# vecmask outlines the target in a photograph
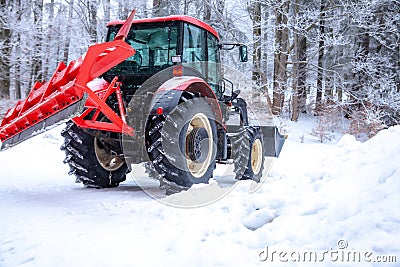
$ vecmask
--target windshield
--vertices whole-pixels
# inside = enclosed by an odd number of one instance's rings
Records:
[[[167,25],[164,23],[142,23],[140,24],[133,24],[130,32],[127,37],[126,42],[130,44],[136,50],[136,54],[126,60],[113,69],[113,72],[122,72],[125,74],[149,74],[154,73],[162,69],[173,65],[171,61],[171,56],[177,55],[178,31],[178,26],[173,24]],[[108,42],[114,39],[120,27],[120,26],[109,27]]]

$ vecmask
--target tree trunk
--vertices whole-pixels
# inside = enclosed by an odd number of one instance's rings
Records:
[[[400,93],[400,44],[398,44],[395,50],[396,52],[394,56],[396,61],[397,61],[397,65],[396,72],[397,72],[395,80],[396,82],[397,93]],[[398,22],[400,28],[400,21],[399,23]],[[397,53],[397,57],[395,56]]]
[[[325,1],[327,0],[321,0],[320,10],[319,29],[319,33],[320,37],[318,45],[318,65],[317,84],[315,109],[314,114],[316,115],[320,115],[322,106],[322,102],[323,82],[324,73],[323,69],[324,51],[324,45],[325,23],[325,8],[326,6]]]
[[[0,43],[2,43],[2,47],[0,50],[0,74],[1,72],[0,79],[0,97],[5,97],[9,96],[10,82],[10,70],[11,68],[10,63],[11,43],[10,45],[11,35],[11,30],[7,23],[5,19],[0,19]],[[9,9],[9,1],[1,0],[0,3],[1,10],[0,10],[2,18],[7,18],[7,13],[6,13]]]
[[[306,87],[307,87],[306,83],[307,79],[307,68],[306,70],[307,64],[307,38],[306,36],[302,36],[299,38],[298,51],[299,68],[298,73],[298,93],[297,93],[299,100],[298,106],[299,112],[304,113],[306,113],[307,90]]]
[[[43,35],[43,30],[42,32],[43,26],[42,24],[43,20],[43,0],[36,0],[33,2],[33,6],[34,28],[33,49],[31,65],[31,74],[30,87],[32,87],[35,81],[43,81],[43,71],[42,73],[43,64],[42,59],[43,59],[42,55]],[[27,88],[28,91],[26,93],[30,90]]]
[[[111,3],[110,1],[112,0],[103,0],[104,17],[105,22],[108,23],[110,21],[111,17],[110,12],[111,14],[110,10],[111,8]]]
[[[119,19],[124,20],[128,17],[130,11],[129,8],[129,0],[118,0],[118,9]]]
[[[130,1],[125,1],[124,7],[123,10],[123,19],[126,19],[129,15],[131,10],[130,9],[130,4],[129,6]]]
[[[223,19],[224,10],[225,6],[225,0],[216,0],[216,4],[217,18],[221,20]]]
[[[304,113],[306,110],[306,62],[307,58],[306,51],[306,36],[301,36],[295,28],[293,31],[293,40],[292,63],[293,61],[292,72],[293,81],[292,90],[292,112],[291,121],[297,121],[300,113]],[[296,0],[294,10],[294,15],[296,18],[299,17],[299,9],[298,0]]]
[[[279,115],[282,111],[284,100],[284,94],[286,86],[287,80],[287,66],[289,42],[288,35],[288,30],[287,26],[288,18],[289,2],[285,0],[280,7],[275,10],[276,14],[275,46],[274,65],[274,82],[272,112],[275,115]]]
[[[211,4],[210,0],[205,0],[203,3],[204,14],[203,15],[203,20],[208,23],[210,23],[211,19]]]
[[[43,76],[46,81],[48,78],[49,66],[51,62],[51,60],[49,57],[48,53],[52,48],[52,44],[55,44],[54,40],[53,31],[54,8],[54,0],[51,0],[49,4],[49,20],[48,31],[46,41],[44,44],[45,48],[46,54],[43,55],[44,57]]]
[[[356,53],[356,64],[360,64],[364,61],[365,61],[369,54],[370,37],[368,32],[366,32],[361,35],[361,39],[359,42],[359,47]],[[358,66],[359,71],[355,72],[354,75],[355,80],[354,78],[355,83],[353,85],[353,91],[362,98],[363,96],[362,90],[361,90],[363,86],[364,85],[368,83],[368,77],[366,74],[366,70],[364,70],[364,68]]]
[[[333,45],[330,44],[326,46],[325,51],[325,58],[326,58],[325,62],[327,62],[325,67],[325,71],[329,71],[327,75],[325,75],[325,102],[327,106],[328,107],[332,106],[335,103],[333,91],[334,91],[334,73],[333,75],[334,65],[336,60],[334,59],[337,57],[337,53],[334,53],[334,49]],[[332,41],[334,37],[333,34],[333,28],[331,24],[325,25],[326,29],[327,27],[327,34]]]
[[[292,87],[292,113],[291,120],[293,121],[297,121],[299,116],[299,106],[298,85],[298,70],[299,66],[298,57],[298,33],[294,31],[293,35],[293,39],[294,45],[292,57],[292,80],[293,78]]]
[[[66,33],[64,46],[63,51],[63,61],[66,63],[68,63],[69,56],[70,42],[70,27],[66,27]],[[68,16],[67,21],[70,26],[73,18],[74,7],[73,9],[74,1],[75,0],[70,0],[68,10]]]
[[[252,71],[253,93],[258,95],[261,87],[261,74],[262,72],[260,63],[262,59],[261,54],[261,3],[256,0],[251,3],[250,11],[253,27],[253,42],[252,65]]]
[[[335,81],[337,96],[337,100],[339,105],[342,103],[343,99],[343,93],[344,87],[343,85],[345,80],[346,74],[346,69],[344,66],[340,66],[336,68]],[[337,53],[336,58],[336,62],[340,64],[345,53],[346,52],[344,47],[338,47],[336,50]]]
[[[159,17],[167,15],[167,10],[166,4],[167,6],[166,0],[153,0],[153,17]]]
[[[89,29],[90,43],[92,43],[92,44],[97,42],[97,4],[95,0],[89,0],[87,3],[88,11],[89,25]]]
[[[186,15],[188,15],[189,7],[190,0],[184,0],[183,14]],[[154,5],[154,0],[153,3]]]
[[[15,52],[14,56],[15,60],[14,64],[12,64],[14,69],[14,78],[13,76],[14,84],[14,98],[17,99],[21,99],[22,97],[21,76],[21,70],[22,72],[21,66],[22,62],[21,61],[21,50],[20,46],[21,42],[21,35],[19,31],[14,31],[13,34],[13,48]],[[15,0],[14,9],[15,7],[16,13],[16,18],[18,22],[17,23],[19,24],[23,14],[22,13],[21,0]]]

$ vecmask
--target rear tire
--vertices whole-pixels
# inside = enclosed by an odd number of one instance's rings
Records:
[[[116,154],[122,154],[122,149],[117,153],[110,153],[108,149],[106,149],[104,144],[100,142],[97,138],[90,135],[84,131],[72,122],[68,122],[66,127],[61,134],[64,138],[64,143],[60,149],[65,151],[66,155],[64,162],[68,164],[70,168],[69,175],[76,175],[76,182],[83,183],[86,187],[103,188],[115,187],[125,180],[128,169],[127,165],[123,157]]]
[[[245,126],[242,131],[233,137],[233,148],[232,155],[234,163],[234,171],[236,175],[236,179],[241,180],[246,180],[250,179],[259,182],[262,176],[263,171],[264,167],[264,157],[265,153],[263,145],[263,140],[260,128],[255,126]]]
[[[217,128],[214,114],[211,107],[204,98],[185,99],[167,116],[161,115],[150,116],[147,124],[146,137],[146,147],[150,160],[156,171],[160,174],[161,178],[173,183],[181,187],[188,187],[198,183],[207,183],[212,176],[215,165],[217,134]]]

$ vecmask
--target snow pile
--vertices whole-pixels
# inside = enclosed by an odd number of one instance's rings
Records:
[[[368,251],[383,255],[396,255],[399,261],[400,243],[398,238],[400,234],[400,193],[400,125],[380,132],[377,136],[364,143],[357,142],[354,137],[347,135],[342,138],[337,145],[329,148],[325,145],[318,146],[321,151],[313,158],[310,150],[304,153],[303,157],[310,157],[309,167],[303,173],[304,163],[299,156],[292,155],[290,160],[283,160],[291,170],[284,169],[281,164],[279,169],[274,168],[273,176],[269,185],[263,187],[263,195],[267,197],[266,202],[278,206],[279,216],[269,224],[259,229],[259,233],[264,235],[269,245],[283,246],[294,248],[303,248],[314,249],[321,251],[334,247],[339,240],[345,240],[348,244],[348,248],[354,250]]]
[[[134,181],[129,180],[117,188],[102,190],[85,189],[73,183],[73,178],[67,175],[68,169],[62,162],[64,155],[59,149],[62,141],[59,135],[60,127],[33,138],[9,150],[0,153],[0,267],[13,266],[292,266],[294,262],[289,257],[288,262],[281,262],[276,253],[273,262],[271,258],[272,251],[300,252],[305,251],[316,251],[320,266],[355,266],[354,262],[335,262],[327,257],[321,260],[324,251],[329,250],[369,252],[370,260],[379,255],[397,255],[397,263],[385,263],[384,266],[398,266],[400,259],[400,213],[399,209],[400,199],[400,126],[382,131],[368,142],[361,143],[346,134],[338,143],[321,144],[307,139],[307,143],[301,143],[298,137],[290,137],[275,163],[265,184],[256,193],[250,194],[251,181],[240,181],[226,197],[210,205],[194,209],[178,209],[161,204],[144,193]],[[375,266],[373,260],[367,263],[362,256],[358,266]],[[198,194],[196,187],[182,194]],[[215,180],[232,178],[216,176]]]

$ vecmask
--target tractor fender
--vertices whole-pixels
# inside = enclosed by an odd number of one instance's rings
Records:
[[[222,124],[222,115],[218,100],[215,94],[208,84],[202,79],[198,77],[192,76],[182,76],[178,77],[174,77],[170,79],[163,83],[155,93],[152,100],[150,107],[150,115],[157,115],[157,109],[162,108],[164,114],[169,114],[178,104],[183,92],[187,92],[200,93],[202,96],[207,98],[212,107],[214,114],[216,114],[216,121],[220,124]]]

